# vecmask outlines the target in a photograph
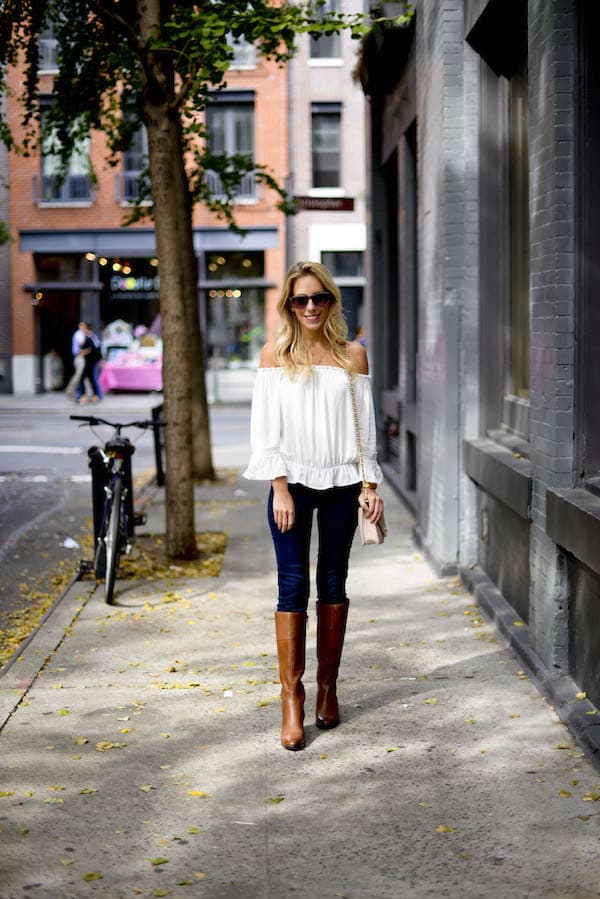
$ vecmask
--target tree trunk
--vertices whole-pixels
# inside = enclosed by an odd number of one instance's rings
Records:
[[[194,517],[194,489],[192,471],[192,433],[190,411],[190,354],[188,348],[188,321],[185,283],[183,273],[188,262],[184,257],[186,244],[183,224],[186,211],[179,206],[177,184],[173,174],[173,158],[180,152],[178,113],[168,102],[174,97],[174,78],[169,58],[149,48],[144,63],[145,84],[142,103],[142,116],[147,129],[149,165],[152,188],[153,212],[160,280],[160,302],[163,344],[163,383],[166,427],[165,438],[167,464],[166,479],[166,512],[167,552],[172,558],[189,559],[197,557]],[[137,0],[141,41],[147,44],[151,34],[159,32],[161,0]],[[189,215],[187,225],[191,229]]]
[[[191,416],[192,430],[192,466],[193,476],[196,481],[214,478],[211,448],[209,415],[206,392],[204,348],[200,324],[198,304],[198,266],[193,244],[193,210],[185,168],[183,138],[179,131],[180,151],[173,159],[175,177],[178,189],[178,203],[182,211],[181,220],[184,289],[187,313],[187,334],[190,357]]]

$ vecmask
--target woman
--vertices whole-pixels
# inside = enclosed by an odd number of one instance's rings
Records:
[[[349,556],[360,504],[371,521],[378,522],[384,506],[375,489],[383,477],[376,460],[375,428],[366,351],[359,343],[348,343],[340,292],[327,269],[319,263],[298,262],[289,271],[278,305],[280,326],[275,343],[263,347],[253,395],[251,431],[252,456],[244,477],[272,481],[268,502],[268,518],[277,560],[279,593],[275,622],[281,686],[282,712],[281,743],[288,750],[304,749],[304,688],[301,681],[305,666],[305,644],[309,583],[309,551],[313,512],[316,507],[319,536],[317,571],[317,683],[316,725],[324,730],[340,723],[336,686],[349,606],[345,590]],[[348,375],[354,378],[366,479],[364,491],[358,471],[358,451]]]

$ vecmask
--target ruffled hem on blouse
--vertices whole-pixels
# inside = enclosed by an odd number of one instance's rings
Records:
[[[347,486],[360,482],[362,479],[355,463],[344,464],[328,468],[319,468],[300,464],[292,460],[285,461],[281,456],[253,456],[243,474],[246,479],[259,480],[271,480],[284,475],[290,484],[300,484],[307,485],[312,489],[323,490],[338,486]],[[375,462],[365,460],[365,469],[366,479],[371,482],[378,483],[383,482],[383,475],[379,465]]]

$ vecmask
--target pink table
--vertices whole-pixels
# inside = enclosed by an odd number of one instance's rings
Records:
[[[134,391],[162,391],[162,368],[161,359],[153,363],[141,364],[124,364],[109,362],[105,362],[102,368],[99,380],[100,386],[104,393],[115,389]]]

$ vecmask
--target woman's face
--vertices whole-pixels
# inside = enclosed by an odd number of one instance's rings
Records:
[[[315,294],[321,294],[326,290],[314,274],[306,274],[297,278],[293,284],[290,293],[290,298],[303,295],[310,297],[306,306],[302,307],[292,305],[292,313],[298,320],[304,332],[319,332],[323,327],[330,312],[330,303],[316,304],[312,298]]]

